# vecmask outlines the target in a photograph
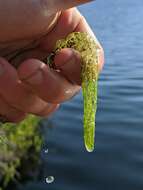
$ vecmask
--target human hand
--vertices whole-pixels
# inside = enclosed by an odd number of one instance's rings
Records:
[[[9,64],[6,60],[2,59],[0,61],[3,71],[1,68],[0,85],[0,96],[1,94],[0,105],[1,105],[0,114],[8,118],[8,120],[15,122],[23,120],[27,113],[32,113],[36,115],[45,116],[47,115],[56,109],[60,103],[71,98],[75,94],[79,91],[80,87],[80,74],[81,70],[80,61],[80,55],[73,51],[74,50],[66,49],[62,50],[55,58],[55,64],[60,73],[52,70],[40,60],[43,60],[52,50],[56,41],[61,38],[74,31],[89,32],[92,36],[93,34],[85,20],[76,9],[70,9],[63,12],[61,15],[57,24],[52,31],[51,31],[40,40],[38,46],[31,50],[24,52],[19,56],[12,60],[12,62],[22,63],[17,70]],[[101,47],[100,60],[100,69],[102,68],[103,62],[103,51]],[[35,59],[30,59],[32,57]]]

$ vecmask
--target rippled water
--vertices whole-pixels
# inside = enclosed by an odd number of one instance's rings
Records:
[[[47,190],[143,190],[143,101],[143,15],[143,0],[100,0],[80,7],[81,12],[83,13],[100,40],[105,50],[106,64],[99,80],[99,96],[97,117],[96,138],[96,150],[92,153],[87,153],[84,148],[82,129],[82,115],[83,111],[82,102],[82,95],[80,94],[70,101],[62,105],[59,111],[51,118],[43,124],[52,126],[47,132],[46,145],[49,153],[44,155],[44,165],[45,173],[43,177],[43,181],[38,182],[32,185],[28,185],[29,189]],[[54,176],[55,181],[51,184],[46,184],[44,179],[48,176]]]

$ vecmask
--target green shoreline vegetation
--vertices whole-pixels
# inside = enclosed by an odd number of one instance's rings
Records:
[[[37,167],[39,160],[39,155],[42,143],[42,135],[41,137],[39,126],[40,128],[39,122],[39,118],[31,115],[30,116],[19,124],[1,124],[0,127],[0,190],[4,190],[11,182],[21,181],[24,175],[26,176],[33,164],[35,163],[35,167]]]

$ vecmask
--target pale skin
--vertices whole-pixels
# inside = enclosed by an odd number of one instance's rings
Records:
[[[87,32],[93,35],[93,34],[89,26],[83,17],[75,7],[61,12],[61,14],[53,14],[49,19],[39,15],[37,22],[33,22],[32,26],[28,24],[26,29],[21,27],[15,21],[15,26],[11,30],[17,31],[17,36],[8,31],[7,25],[5,25],[5,33],[3,25],[5,23],[0,16],[0,24],[3,29],[0,33],[0,109],[0,115],[5,116],[10,122],[18,122],[22,120],[30,113],[44,117],[55,111],[61,103],[70,99],[77,93],[79,92],[81,83],[80,79],[81,65],[80,55],[76,52],[70,49],[64,49],[55,56],[55,64],[60,73],[49,68],[42,60],[51,53],[57,40],[66,36],[70,33],[76,31]],[[29,51],[24,51],[19,55],[10,59],[12,53],[26,46]],[[99,68],[102,69],[104,58],[103,50],[100,44],[99,45],[101,50],[99,56]],[[16,70],[10,63],[16,63],[21,65]],[[5,21],[8,19],[9,15],[6,14]],[[66,7],[67,8],[71,7],[67,2]],[[55,21],[50,27],[50,23],[55,19]],[[76,1],[72,1],[73,5],[76,5]],[[23,20],[27,18],[22,17],[22,22],[25,23]],[[30,45],[34,42],[36,41],[36,45]],[[34,15],[30,14],[34,19]],[[32,47],[32,49],[28,49],[28,47]],[[14,12],[19,11],[19,8]]]

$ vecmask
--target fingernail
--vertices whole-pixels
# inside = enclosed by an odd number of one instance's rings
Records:
[[[24,80],[24,82],[28,83],[32,85],[37,85],[41,83],[43,79],[43,74],[41,69],[39,69],[29,77]]]
[[[70,65],[74,63],[75,63],[76,59],[75,61],[76,57],[75,59],[75,54],[76,54],[74,50],[70,49],[66,50],[68,49],[64,49],[60,51],[60,53],[56,55],[55,60],[56,67],[59,69],[65,67],[66,66],[67,68],[69,64]]]

